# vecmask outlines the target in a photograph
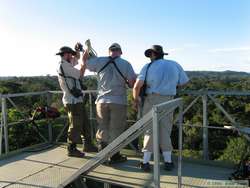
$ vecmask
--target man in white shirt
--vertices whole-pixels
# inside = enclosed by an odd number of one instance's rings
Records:
[[[81,136],[83,136],[85,140],[85,152],[91,144],[90,130],[88,121],[84,107],[83,100],[83,95],[81,86],[80,82],[80,78],[84,75],[85,69],[84,65],[80,63],[80,68],[77,69],[74,65],[77,64],[77,61],[80,57],[80,51],[75,51],[69,47],[65,46],[59,49],[61,50],[55,55],[61,56],[61,60],[58,66],[58,78],[59,84],[63,92],[63,96],[62,100],[68,114],[69,121],[68,138],[67,136],[68,148],[68,156],[83,157],[84,153],[80,151],[76,148],[76,144],[82,144],[82,140]]]
[[[163,48],[159,45],[154,45],[150,49],[145,50],[145,56],[150,58],[151,62],[145,65],[138,76],[135,84],[133,90],[133,95],[135,106],[139,106],[138,105],[140,99],[139,94],[140,90],[145,82],[147,86],[146,89],[146,95],[143,107],[143,113],[144,115],[151,110],[154,105],[173,99],[176,94],[176,87],[186,84],[189,80],[186,74],[181,66],[177,62],[170,60],[163,59],[164,55],[168,54],[163,52]],[[160,134],[160,147],[162,151],[165,164],[165,170],[171,170],[173,167],[173,163],[171,157],[172,148],[171,137],[173,114],[169,114],[160,120],[159,124]],[[150,160],[153,148],[153,142],[152,131],[150,130],[145,133],[143,147],[143,152],[144,154],[143,161],[140,165],[141,169],[145,171],[150,171],[149,160]]]

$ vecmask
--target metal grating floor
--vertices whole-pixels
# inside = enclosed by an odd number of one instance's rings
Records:
[[[63,147],[55,147],[44,151],[36,152],[22,153],[7,159],[0,160],[0,187],[15,188],[29,187],[40,188],[42,187],[47,188],[56,187],[63,181],[83,166],[83,164],[94,154],[88,154],[84,159],[76,158],[71,158],[66,155],[66,149]],[[140,159],[135,157],[130,157],[128,161],[125,163],[108,166],[102,165],[97,168],[86,176],[86,178],[94,179],[98,181],[108,182],[133,187],[150,187],[150,185],[152,174],[142,172],[137,166]],[[227,180],[233,169],[220,167],[203,165],[189,162],[183,162],[183,187],[197,187],[195,188],[212,187],[210,183],[215,183],[219,181]],[[177,187],[177,167],[172,172],[167,172],[161,169],[161,187]]]

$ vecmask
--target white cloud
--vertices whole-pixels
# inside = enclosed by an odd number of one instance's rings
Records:
[[[241,52],[250,51],[250,46],[246,46],[242,47],[230,48],[217,48],[208,50],[208,52],[214,53],[223,52]]]

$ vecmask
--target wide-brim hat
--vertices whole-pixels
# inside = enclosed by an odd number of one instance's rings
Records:
[[[64,46],[60,48],[58,53],[55,54],[58,55],[63,55],[65,53],[71,53],[72,55],[76,55],[76,50],[75,52],[72,48],[65,46]]]
[[[151,48],[147,49],[144,53],[146,57],[150,57],[151,53],[154,52],[160,55],[168,55],[168,53],[165,53],[163,50],[162,46],[158,45],[152,45]]]

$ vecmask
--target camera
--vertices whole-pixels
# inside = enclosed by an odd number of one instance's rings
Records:
[[[75,46],[75,50],[78,51],[84,52],[83,51],[83,45],[81,43],[77,43]]]
[[[148,95],[146,93],[147,85],[144,81],[144,83],[140,90],[139,95],[140,97],[144,97]]]
[[[81,90],[75,87],[73,87],[70,91],[73,96],[77,98],[83,96],[83,94]]]
[[[82,90],[87,90],[88,89],[86,85],[84,85],[80,80],[80,85]]]

